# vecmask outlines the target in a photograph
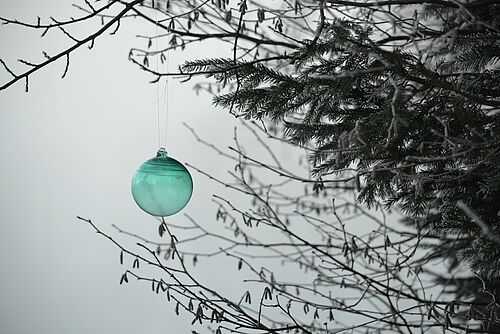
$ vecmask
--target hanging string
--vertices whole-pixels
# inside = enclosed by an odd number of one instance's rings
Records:
[[[158,144],[158,148],[161,148],[160,131],[160,98],[159,83],[159,79],[156,83],[156,90],[157,96],[156,100],[157,110],[157,130]],[[156,66],[156,73],[159,73],[158,44],[158,15],[157,10],[155,4],[155,0],[152,1],[154,11],[155,13],[155,34]]]
[[[166,147],[167,143],[168,121],[169,99],[169,81],[167,75],[165,83],[165,89],[163,93],[163,101],[165,105],[165,109],[164,138],[164,146],[162,146],[161,139],[161,123],[160,100],[161,100],[160,93],[160,79],[156,83],[156,92],[157,96],[156,100],[157,108],[157,126],[158,148]],[[156,73],[160,73],[159,68],[159,57],[160,51],[158,47],[158,41],[159,37],[158,30],[158,6],[160,6],[159,2],[152,1],[152,6],[155,11],[155,35]],[[166,67],[166,74],[169,70],[169,51],[167,48],[165,57]]]
[[[169,101],[169,80],[167,75],[166,78],[166,83],[164,96],[165,112],[165,139],[164,137],[165,148],[167,145],[167,139],[168,121]],[[166,55],[166,72],[168,75],[169,69],[169,51],[167,48]]]

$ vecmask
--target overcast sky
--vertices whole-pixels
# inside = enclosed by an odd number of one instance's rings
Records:
[[[140,164],[154,155],[157,148],[156,88],[148,83],[150,78],[127,60],[129,47],[144,46],[145,42],[134,38],[137,33],[153,33],[154,29],[136,20],[123,23],[117,36],[99,38],[92,52],[85,48],[72,53],[70,70],[63,81],[64,61],[51,65],[30,77],[30,92],[26,94],[22,82],[0,93],[0,273],[0,332],[8,334],[43,333],[190,333],[190,319],[176,318],[171,309],[175,306],[151,293],[149,286],[129,283],[125,288],[118,283],[123,270],[118,261],[119,251],[75,217],[79,215],[90,218],[106,232],[114,233],[111,223],[146,236],[156,234],[156,222],[137,208],[130,194],[130,179]],[[182,84],[171,82],[170,88],[168,152],[180,161],[191,163],[214,173],[224,173],[231,166],[222,164],[209,150],[197,143],[181,123],[186,122],[205,138],[224,148],[232,139],[234,120],[224,112],[213,107],[207,94],[198,96],[192,91],[192,83]],[[19,57],[38,62],[42,58],[42,50],[52,53],[68,43],[56,30],[41,40],[39,31],[31,32],[3,25],[0,29],[0,57],[18,69],[22,69],[14,63]],[[0,5],[1,16],[36,21],[36,16],[63,18],[79,15],[69,2],[61,0],[37,1],[1,0]],[[215,186],[199,174],[193,173],[195,191],[186,211],[195,217],[201,218],[216,211],[209,198]],[[204,47],[180,54],[171,54],[171,66],[177,66],[187,57],[215,54],[215,50]],[[176,215],[170,222],[182,223],[183,215]],[[9,76],[1,70],[0,79],[4,83]],[[218,47],[218,52],[230,52],[230,45],[225,48]]]

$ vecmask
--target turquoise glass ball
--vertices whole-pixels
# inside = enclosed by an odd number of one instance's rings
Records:
[[[168,156],[166,151],[162,148],[157,153],[156,157],[149,160],[142,164],[133,177],[131,185],[133,197],[138,206],[144,211],[154,216],[163,217],[173,215],[183,209],[189,201],[191,197],[193,188],[193,184],[191,176],[188,170],[178,161]]]

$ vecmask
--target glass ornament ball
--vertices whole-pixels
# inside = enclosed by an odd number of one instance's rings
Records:
[[[193,188],[193,184],[191,176],[188,170],[178,161],[168,156],[166,150],[162,148],[157,152],[156,157],[149,160],[142,164],[133,177],[131,186],[133,198],[139,207],[144,211],[154,216],[163,217],[173,215],[183,209],[189,201],[191,197]]]

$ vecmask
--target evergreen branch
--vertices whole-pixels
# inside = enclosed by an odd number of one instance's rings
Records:
[[[499,244],[500,246],[500,236],[496,235],[491,229],[486,222],[483,221],[476,212],[469,207],[463,200],[459,200],[458,202],[457,200],[457,206],[475,223],[479,226],[483,234],[491,240]]]

